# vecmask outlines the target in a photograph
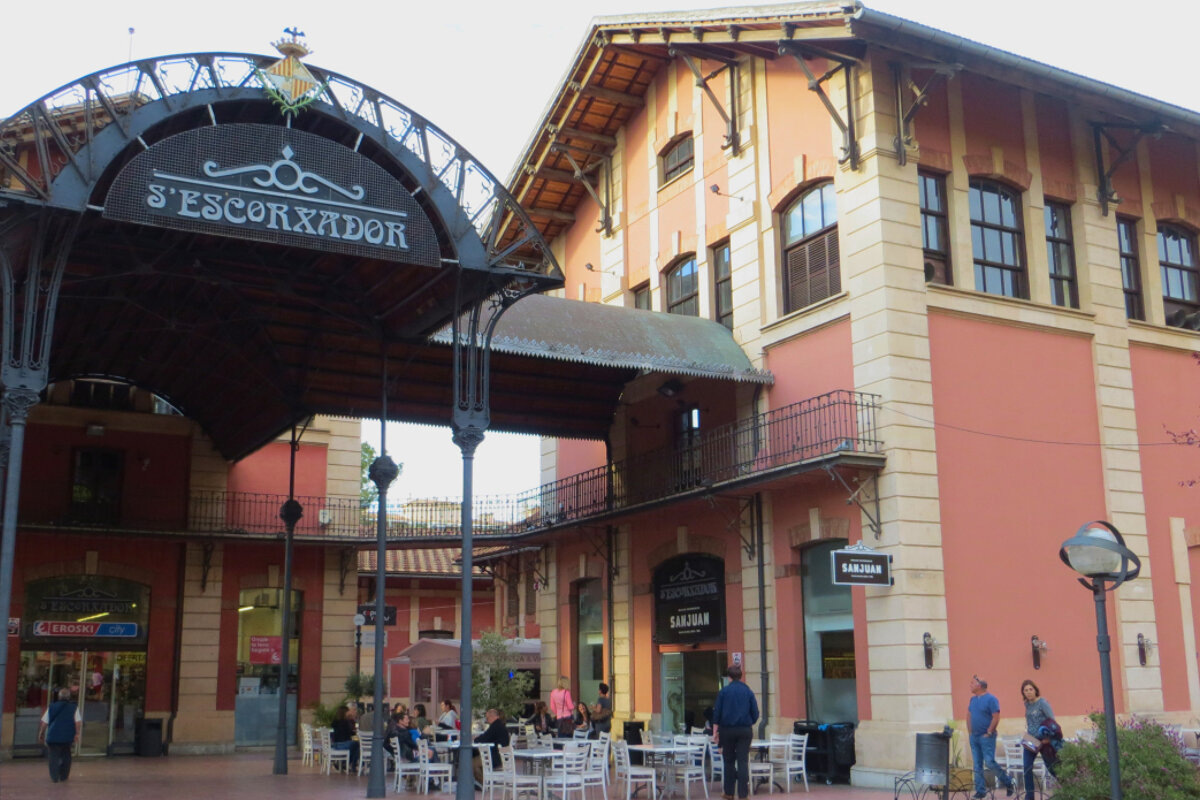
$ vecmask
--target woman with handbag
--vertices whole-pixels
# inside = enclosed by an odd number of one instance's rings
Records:
[[[1050,774],[1054,775],[1054,758],[1047,759],[1046,752],[1054,752],[1049,740],[1043,737],[1046,720],[1053,722],[1053,712],[1047,700],[1040,695],[1040,689],[1032,680],[1026,679],[1020,684],[1025,707],[1026,732],[1022,740],[1022,748],[1025,800],[1034,800],[1034,790],[1033,768],[1036,758],[1041,752],[1044,765]]]
[[[550,710],[556,721],[557,735],[562,738],[572,738],[575,726],[574,719],[574,703],[569,688],[569,679],[565,676],[560,676],[556,688],[550,692]]]

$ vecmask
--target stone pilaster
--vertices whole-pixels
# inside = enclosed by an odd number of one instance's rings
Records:
[[[219,644],[222,603],[224,545],[218,542],[213,545],[205,575],[205,553],[202,543],[187,544],[183,597],[183,607],[180,654],[179,711],[174,722],[172,751],[195,752],[232,751],[234,738],[234,711],[217,709],[218,688]]]

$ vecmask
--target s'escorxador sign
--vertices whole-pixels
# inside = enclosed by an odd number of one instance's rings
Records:
[[[422,208],[394,176],[373,161],[343,145],[302,130],[263,124],[225,124],[186,131],[163,139],[132,159],[118,174],[106,196],[103,214],[110,219],[380,259],[430,267],[440,266],[440,257],[434,230]]]
[[[891,567],[892,555],[885,553],[881,553],[860,543],[855,545],[831,552],[833,580],[834,585],[859,585],[890,586],[895,583],[891,575]]]
[[[655,600],[655,641],[661,644],[724,640],[725,633],[725,595],[724,562],[717,557],[693,553],[674,557],[663,562],[654,570],[652,581]]]

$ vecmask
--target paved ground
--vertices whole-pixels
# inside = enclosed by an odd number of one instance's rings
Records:
[[[314,768],[301,766],[299,760],[289,762],[289,776],[273,776],[271,753],[254,753],[229,756],[177,756],[162,758],[117,757],[113,758],[75,759],[69,782],[52,785],[44,759],[20,759],[0,763],[0,800],[186,800],[205,798],[216,800],[269,800],[276,797],[291,800],[356,800],[366,797],[367,777],[319,774]],[[828,787],[817,782],[808,793],[757,795],[778,800],[884,800],[892,797],[891,791],[860,789],[842,785]],[[389,797],[428,797],[432,800],[449,800],[450,795],[395,795],[389,788]],[[719,792],[710,797],[720,799]]]

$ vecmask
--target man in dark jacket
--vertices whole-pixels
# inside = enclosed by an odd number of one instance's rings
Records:
[[[52,703],[42,717],[39,732],[39,739],[45,742],[48,750],[48,762],[50,775],[52,782],[66,781],[69,776],[72,758],[71,753],[73,744],[81,729],[82,718],[76,704],[71,701],[71,693],[69,689],[63,688],[58,691],[58,700]]]
[[[749,793],[749,752],[753,734],[752,726],[759,720],[759,708],[753,691],[742,682],[742,667],[738,664],[733,664],[726,670],[730,681],[718,694],[713,713],[713,740],[722,747],[724,766],[724,787],[723,800],[733,800],[735,781],[739,799],[746,800]]]
[[[493,767],[499,767],[501,763],[498,747],[510,745],[510,736],[505,719],[496,708],[489,708],[484,716],[488,726],[486,730],[473,740],[478,744],[491,744],[492,746],[486,749],[490,751]],[[477,759],[475,766],[476,780],[482,784],[482,767]],[[474,757],[479,758],[478,751]]]

